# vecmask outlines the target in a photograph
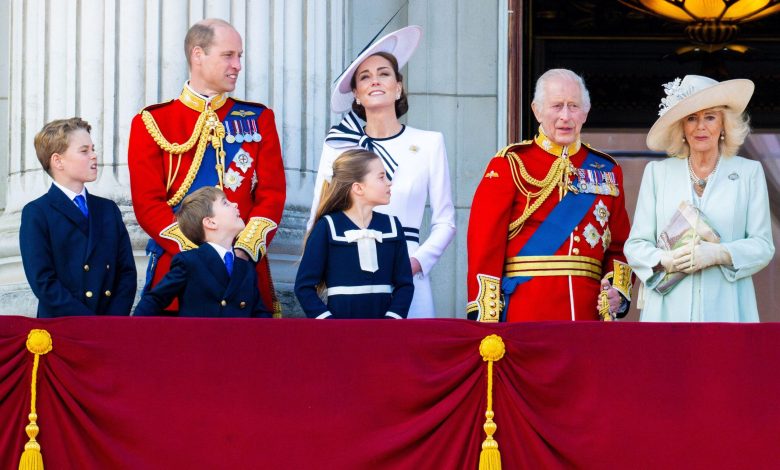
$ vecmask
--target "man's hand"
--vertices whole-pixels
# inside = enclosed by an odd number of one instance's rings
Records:
[[[613,318],[618,314],[623,303],[623,298],[620,294],[618,290],[612,287],[608,279],[602,279],[601,284],[601,289],[607,292],[607,297],[609,304],[609,311]],[[599,307],[597,302],[597,309]]]
[[[238,248],[234,248],[234,255],[239,258],[249,261],[251,261],[251,259],[247,253],[243,250]]]

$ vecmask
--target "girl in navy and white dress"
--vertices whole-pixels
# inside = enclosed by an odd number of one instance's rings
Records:
[[[330,184],[326,182],[311,230],[307,235],[303,256],[297,273],[294,291],[306,315],[311,318],[406,318],[414,292],[414,287],[406,240],[399,218],[372,211],[374,207],[389,203],[391,186],[383,165],[377,154],[362,150],[351,150],[343,153],[333,162],[333,174]],[[320,297],[321,291],[327,298],[327,304]]]
[[[389,204],[377,207],[376,211],[396,216],[402,222],[414,278],[415,291],[408,318],[430,318],[436,316],[429,274],[455,236],[455,213],[452,201],[449,168],[443,135],[437,132],[418,129],[401,124],[399,120],[409,109],[400,69],[411,57],[422,35],[420,26],[409,26],[385,36],[366,48],[350,65],[338,79],[332,95],[331,109],[335,114],[351,110],[338,125],[334,126],[325,139],[316,180],[309,227],[313,225],[314,216],[320,200],[322,183],[329,178],[333,162],[345,149],[358,147],[375,152],[381,157],[388,179],[392,179],[393,191]],[[430,231],[424,239],[420,233],[426,207],[426,200],[430,203]]]

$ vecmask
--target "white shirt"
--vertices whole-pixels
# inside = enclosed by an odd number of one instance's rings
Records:
[[[78,207],[74,200],[78,195],[84,196],[85,206],[88,207],[87,202],[87,195],[86,188],[82,187],[81,193],[76,193],[67,188],[53,180],[53,184],[66,194],[66,196]]]
[[[217,253],[223,261],[224,262],[225,255],[229,250],[218,244],[211,242],[206,242],[210,245],[217,251]]]

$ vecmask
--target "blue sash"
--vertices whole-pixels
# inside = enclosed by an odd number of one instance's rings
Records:
[[[592,206],[598,194],[581,192],[576,194],[570,191],[562,199],[548,215],[542,223],[532,235],[516,256],[546,256],[553,255],[561,246],[585,216]],[[519,285],[529,281],[532,277],[524,276],[510,277],[502,276],[502,288],[505,298],[505,310],[509,303],[509,298]],[[614,167],[614,163],[589,151],[582,165],[583,168],[595,163],[600,171],[609,172]],[[579,181],[574,181],[575,186],[579,186]]]

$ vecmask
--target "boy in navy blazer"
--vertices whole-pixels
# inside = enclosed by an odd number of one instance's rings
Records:
[[[85,183],[95,181],[97,177],[97,158],[90,134],[91,127],[85,120],[75,117],[50,122],[35,136],[34,143],[37,156],[43,168],[54,180],[49,192],[24,206],[22,213],[20,232],[20,246],[24,271],[33,292],[39,300],[37,316],[41,318],[82,315],[129,315],[135,297],[137,276],[130,240],[119,209],[113,201],[86,192]]]
[[[135,316],[161,315],[175,297],[179,300],[178,316],[193,317],[260,317],[271,318],[271,312],[262,302],[258,289],[256,269],[249,261],[233,256],[233,242],[245,225],[236,203],[231,203],[220,189],[206,185],[185,198],[176,214],[176,219],[183,234],[192,242],[200,246],[196,249],[180,252],[172,260],[170,270],[154,288],[144,294],[134,312]]]

